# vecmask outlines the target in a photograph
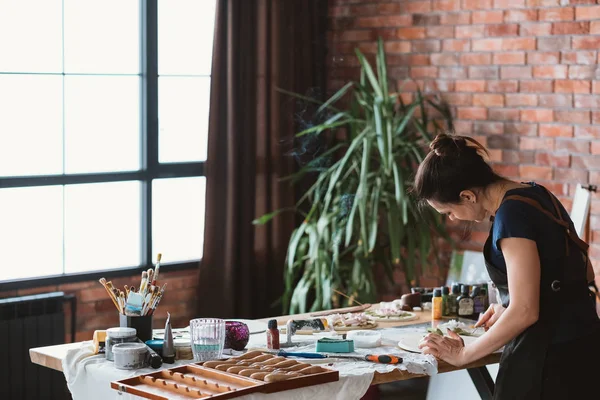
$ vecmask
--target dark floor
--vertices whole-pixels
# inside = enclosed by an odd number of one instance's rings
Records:
[[[427,391],[429,378],[425,377],[423,378],[413,379],[385,384],[383,384],[373,387],[370,391],[367,396],[364,397],[365,400],[388,400],[392,399],[413,400],[425,400],[427,396]]]

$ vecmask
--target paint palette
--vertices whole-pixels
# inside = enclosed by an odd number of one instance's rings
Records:
[[[217,360],[201,363],[196,363],[117,381],[110,384],[112,388],[124,393],[134,394],[141,397],[156,400],[179,399],[194,399],[209,398],[228,399],[257,392],[272,393],[339,380],[339,373],[333,370],[257,351],[252,351],[238,357],[234,357],[226,360]]]

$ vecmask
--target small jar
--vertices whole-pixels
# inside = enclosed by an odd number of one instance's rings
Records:
[[[175,360],[193,360],[194,356],[192,350],[190,340],[184,339],[174,339],[173,343],[175,352]]]
[[[133,343],[137,341],[136,333],[137,335],[136,328],[120,327],[116,327],[114,328],[110,328],[106,331],[107,335],[105,345],[105,349],[106,359],[110,361],[114,361],[113,346],[117,344],[126,343]]]
[[[147,348],[145,344],[137,342],[135,343],[120,343],[113,346],[114,362],[116,369],[131,370],[142,368],[144,368],[147,354]]]

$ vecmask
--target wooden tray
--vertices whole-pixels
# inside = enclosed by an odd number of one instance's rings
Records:
[[[257,392],[266,393],[272,393],[339,380],[339,372],[333,370],[256,351],[225,360],[202,363],[194,363],[122,380],[111,382],[111,387],[116,390],[154,400],[215,398],[220,400],[233,398]],[[269,381],[268,375],[275,378],[284,380]],[[226,371],[232,367],[237,367],[232,370]],[[253,375],[253,378],[243,375]]]

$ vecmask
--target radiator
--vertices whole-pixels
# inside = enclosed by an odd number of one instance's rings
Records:
[[[65,318],[63,310],[63,306],[66,301],[71,301],[71,341],[75,339],[76,298],[72,295],[66,296],[62,291],[43,294],[3,299],[0,299],[0,399],[12,400],[47,399],[58,400],[69,399],[70,395],[66,386],[64,375],[60,372],[34,364],[30,361],[29,348],[47,346],[64,343],[65,337]]]

